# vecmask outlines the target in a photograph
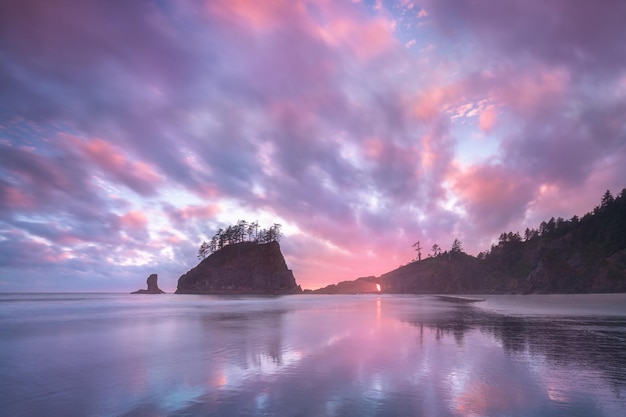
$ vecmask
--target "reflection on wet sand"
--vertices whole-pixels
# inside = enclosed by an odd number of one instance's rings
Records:
[[[435,330],[435,339],[439,341],[449,338],[464,350],[476,349],[476,335],[485,335],[481,341],[486,349],[490,338],[502,347],[502,351],[508,358],[508,363],[497,364],[497,355],[474,375],[454,401],[459,415],[551,415],[619,415],[626,385],[626,318],[617,316],[572,316],[518,317],[493,313],[469,305],[458,305],[446,312],[434,315],[405,315],[401,318],[418,328],[421,334],[426,327]],[[515,371],[507,368],[512,363],[524,363],[526,368]],[[545,404],[534,410],[530,406],[542,398]]]
[[[20,316],[18,321],[3,321],[0,332],[13,338],[0,340],[0,352],[8,365],[0,369],[1,391],[11,401],[0,399],[0,408],[12,416],[49,415],[82,416],[281,416],[285,415],[314,416],[621,416],[626,404],[626,315],[523,315],[499,314],[480,307],[477,303],[451,303],[432,297],[378,295],[338,296],[300,296],[274,298],[164,297],[138,307],[135,302],[125,305],[116,298],[93,307],[91,303],[80,304],[81,315],[74,314],[76,304],[60,304],[57,315],[48,315],[45,327],[38,325],[38,316]]]
[[[182,415],[328,415],[345,416],[384,415],[493,416],[502,415],[614,415],[615,405],[603,406],[597,399],[619,399],[625,383],[623,353],[616,357],[618,346],[608,347],[604,333],[581,331],[568,327],[568,320],[530,320],[491,313],[467,305],[441,306],[438,301],[422,300],[426,306],[419,309],[379,297],[364,300],[330,316],[315,312],[316,320],[307,320],[308,312],[297,311],[231,322],[232,318],[208,323],[213,337],[244,339],[231,346],[230,361],[219,361],[225,373],[239,375],[228,392],[208,392],[180,411]],[[599,372],[605,373],[605,377],[591,379],[595,392],[591,393],[584,387],[585,379]],[[598,384],[599,380],[609,379],[611,386]],[[593,323],[610,323],[598,317]],[[589,354],[589,345],[599,347]]]
[[[606,379],[613,384],[617,394],[626,389],[626,318],[613,316],[595,316],[589,317],[571,316],[557,316],[525,318],[493,313],[469,306],[459,305],[447,312],[424,320],[419,317],[403,317],[406,321],[420,328],[426,326],[435,329],[437,339],[450,334],[460,346],[466,334],[477,331],[491,335],[501,344],[504,351],[529,356],[539,356],[554,365],[587,369],[603,373]]]

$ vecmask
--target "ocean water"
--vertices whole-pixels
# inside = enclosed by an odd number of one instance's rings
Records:
[[[0,415],[4,417],[33,416],[539,416],[625,416],[626,404],[626,295],[524,296],[487,296],[484,301],[470,304],[449,302],[430,296],[361,295],[343,296],[224,297],[183,295],[67,294],[0,294]]]

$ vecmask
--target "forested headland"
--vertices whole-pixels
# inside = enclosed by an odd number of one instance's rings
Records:
[[[438,245],[434,245],[432,253],[423,260],[419,250],[415,261],[380,276],[383,291],[395,293],[577,293],[600,292],[626,292],[626,188],[616,198],[607,190],[602,197],[599,205],[581,217],[575,215],[570,219],[554,218],[544,221],[535,229],[527,229],[521,234],[517,232],[503,232],[489,250],[480,253],[475,257],[464,253],[461,242],[456,238],[449,251],[442,251]],[[417,250],[422,248],[416,243]]]

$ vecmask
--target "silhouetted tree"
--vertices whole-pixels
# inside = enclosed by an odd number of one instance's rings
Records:
[[[511,242],[519,242],[522,240],[520,235],[519,232],[514,232],[516,233],[509,232],[508,235],[508,241]]]
[[[414,246],[416,253],[417,251],[417,256],[415,260],[420,261],[421,261],[421,249],[420,241],[417,241],[417,242],[413,244],[413,248]]]
[[[279,224],[275,224],[267,230],[267,234],[266,239],[267,242],[279,241],[282,235],[281,232],[281,227],[283,227]]]
[[[441,247],[437,244],[436,243],[432,245],[431,251],[434,257],[435,257],[439,256],[442,252],[442,251]]]
[[[609,190],[607,190],[602,197],[600,207],[601,210],[606,210],[609,206],[610,204],[614,202],[614,198]]]
[[[540,224],[539,230],[540,236],[545,236],[547,233],[547,223],[546,221],[542,221]]]
[[[238,220],[237,224],[233,227],[233,235],[234,233],[233,239],[235,243],[238,243],[243,242],[246,240],[247,230],[247,222],[244,220]]]
[[[532,230],[527,227],[525,230],[524,235],[524,239],[525,241],[529,241],[532,237]]]
[[[205,241],[203,241],[198,251],[198,256],[197,254],[198,259],[205,259],[210,253],[210,245]]]
[[[462,244],[460,240],[457,238],[455,238],[451,247],[451,251],[449,251],[453,254],[459,254],[463,252]]]
[[[274,241],[279,241],[282,236],[281,229],[281,225],[276,223],[268,229],[263,229],[259,231],[259,227],[258,222],[249,223],[244,220],[238,220],[236,224],[221,228],[216,232],[209,242],[204,241],[200,246],[198,253],[198,258],[203,259],[212,253],[217,251],[228,245],[250,241],[257,243],[268,243]]]
[[[282,225],[280,224],[275,223],[273,227],[274,227],[275,230],[274,235],[275,240],[278,241],[282,238]]]
[[[216,234],[217,240],[218,246],[217,244],[217,249],[219,250],[223,248],[225,246],[226,240],[224,233],[224,231],[222,228],[218,229],[218,230]]]
[[[258,241],[258,230],[259,226],[258,221],[254,221],[256,222],[249,223],[247,233],[251,241],[256,242]]]

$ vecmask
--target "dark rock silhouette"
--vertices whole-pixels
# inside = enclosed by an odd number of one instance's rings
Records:
[[[160,289],[157,282],[158,278],[157,274],[152,274],[148,277],[147,282],[147,290],[143,289],[141,289],[131,293],[132,294],[161,294],[166,293]]]
[[[360,277],[353,281],[343,281],[336,284],[332,284],[316,290],[311,291],[307,290],[306,293],[325,294],[356,294],[375,293],[379,293],[380,291],[377,286],[381,282],[376,276]]]
[[[229,245],[215,252],[201,262],[195,267],[179,278],[176,294],[292,294],[301,292],[301,288],[296,282],[292,271],[288,269],[278,242],[274,241],[266,244],[260,244],[252,242],[245,242]]]

